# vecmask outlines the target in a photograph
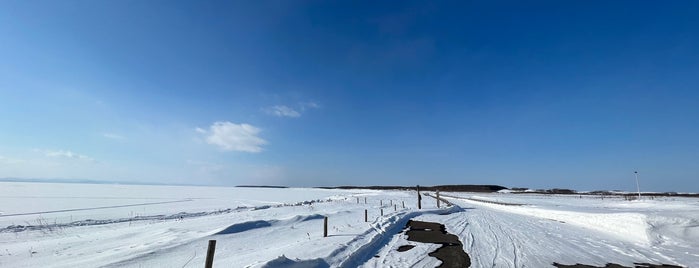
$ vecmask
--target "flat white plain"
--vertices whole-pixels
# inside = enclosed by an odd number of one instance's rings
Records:
[[[455,206],[437,209],[435,199],[423,197],[423,210],[416,210],[416,191],[335,190],[298,188],[275,189],[255,188],[40,183],[0,182],[0,267],[202,267],[208,240],[217,239],[215,265],[225,267],[281,267],[293,264],[319,267],[436,267],[441,261],[426,255],[440,246],[407,241],[402,232],[406,222],[411,219],[444,223],[447,231],[458,236],[474,267],[550,267],[553,262],[567,264],[582,263],[601,266],[609,262],[630,266],[635,262],[665,263],[693,267],[699,265],[699,198],[657,198],[653,200],[627,201],[620,198],[500,193],[486,194],[462,193],[444,193]],[[328,216],[329,237],[323,237],[323,219]],[[397,247],[409,244],[417,246],[407,252],[397,252]],[[524,204],[520,206],[506,206],[481,201]],[[368,211],[368,222],[364,222],[364,209]]]

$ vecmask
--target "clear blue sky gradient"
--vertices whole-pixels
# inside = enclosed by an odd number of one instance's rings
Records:
[[[1,1],[0,6],[0,177],[55,178],[228,185],[247,184],[281,184],[295,186],[339,185],[496,184],[512,187],[636,190],[632,171],[639,170],[641,190],[699,192],[699,1],[479,1],[338,1]],[[247,124],[260,130],[255,136],[265,141],[257,152],[223,149],[206,141],[214,121]],[[285,106],[299,113],[294,117],[274,116],[273,106]]]

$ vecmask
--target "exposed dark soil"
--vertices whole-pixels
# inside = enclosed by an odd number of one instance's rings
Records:
[[[415,247],[414,245],[402,245],[404,246],[399,246],[397,250],[399,252],[404,252],[409,250]]]
[[[660,264],[638,263],[634,263],[634,267],[624,266],[617,264],[612,263],[608,263],[604,266],[596,266],[581,264],[566,265],[553,262],[553,266],[560,268],[683,268],[680,266],[664,264]]]
[[[443,262],[439,267],[450,268],[452,267],[457,268],[468,267],[471,265],[470,258],[467,253],[463,250],[463,246],[456,235],[447,233],[444,225],[438,223],[409,220],[406,226],[409,230],[405,231],[409,241],[428,243],[441,244],[441,247],[428,255],[438,259]]]

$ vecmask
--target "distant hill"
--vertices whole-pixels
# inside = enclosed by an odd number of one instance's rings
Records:
[[[234,187],[245,188],[290,188],[286,186],[282,186],[266,185],[238,185]]]
[[[507,188],[502,186],[496,185],[437,185],[435,186],[420,186],[420,190],[430,191],[434,191],[438,190],[448,192],[496,192]],[[317,187],[315,188],[328,189],[361,189],[384,190],[415,190],[417,186],[337,186],[333,187]]]

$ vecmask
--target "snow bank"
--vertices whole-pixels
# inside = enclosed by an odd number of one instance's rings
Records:
[[[369,230],[358,236],[348,243],[332,252],[326,259],[334,267],[357,267],[364,263],[371,258],[384,246],[393,239],[393,236],[398,233],[404,228],[409,220],[418,216],[428,214],[448,214],[463,211],[459,206],[453,206],[446,209],[436,209],[406,212],[400,212],[390,217],[385,218],[379,221],[372,223],[372,230]]]
[[[247,231],[260,228],[269,227],[276,225],[289,225],[295,223],[313,220],[323,219],[324,215],[314,214],[305,216],[299,215],[293,217],[293,218],[286,220],[260,220],[250,221],[239,223],[234,224],[216,233],[217,235],[228,234],[233,234]]]
[[[330,267],[328,263],[324,260],[320,258],[316,259],[308,260],[294,260],[288,259],[283,255],[269,262],[262,266],[262,268],[325,268]]]
[[[598,231],[603,232],[621,239],[638,243],[646,244],[650,244],[651,240],[648,235],[648,231],[650,226],[647,220],[646,215],[638,213],[594,213],[545,209],[527,206],[507,206],[490,203],[480,202],[471,199],[465,201],[475,204],[509,212],[563,222]]]
[[[652,215],[648,220],[651,230],[649,233],[655,244],[662,244],[675,246],[682,245],[690,245],[699,241],[699,219],[693,218],[684,218],[668,216]]]

